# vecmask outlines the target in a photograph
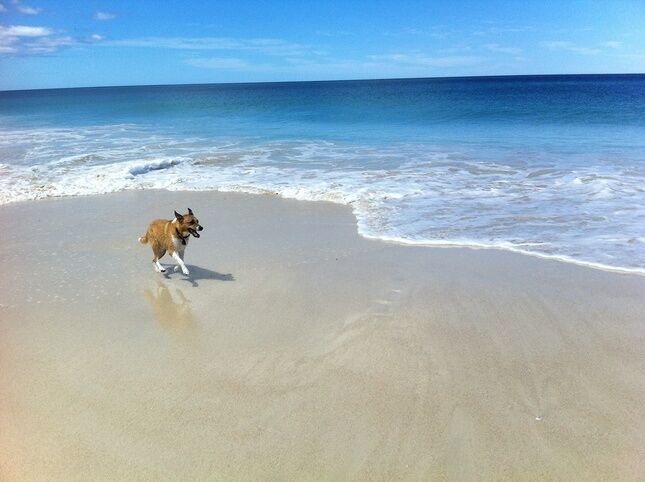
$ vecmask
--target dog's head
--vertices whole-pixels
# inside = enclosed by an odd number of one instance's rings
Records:
[[[178,228],[181,233],[188,233],[192,235],[197,238],[201,237],[198,231],[202,231],[204,228],[200,225],[198,220],[190,208],[188,208],[188,213],[183,215],[175,211],[175,218],[179,226]]]

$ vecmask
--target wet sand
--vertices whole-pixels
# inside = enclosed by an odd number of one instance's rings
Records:
[[[351,210],[342,206],[237,194],[140,191],[92,197],[55,199],[1,206],[0,353],[0,480],[191,480],[214,479],[439,480],[636,480],[645,478],[645,410],[645,335],[645,276],[612,273],[502,251],[400,246],[359,237]],[[201,239],[191,240],[185,257],[192,276],[153,273],[150,248],[136,243],[149,221],[191,207],[205,228]]]

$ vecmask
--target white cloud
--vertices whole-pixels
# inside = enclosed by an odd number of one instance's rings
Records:
[[[460,75],[474,73],[467,67],[477,65],[489,59],[485,57],[427,55],[419,51],[406,52],[350,58],[335,58],[329,55],[315,56],[284,56],[275,61],[249,59],[242,57],[189,58],[184,60],[186,64],[205,69],[218,69],[231,72],[237,71],[241,76],[253,73],[270,73],[278,78],[295,80],[311,78],[328,79],[382,77],[420,77],[437,74],[444,68],[451,69]]]
[[[318,35],[326,37],[341,37],[354,36],[357,34],[355,33],[350,31],[340,30],[316,30],[315,32],[317,36]]]
[[[63,37],[43,37],[36,39],[32,42],[26,43],[24,47],[27,49],[28,53],[34,54],[49,53],[56,51],[63,47],[71,46],[77,43],[74,39],[68,36]]]
[[[196,67],[214,69],[218,69],[227,70],[225,69],[240,70],[247,69],[252,66],[241,59],[235,58],[194,58],[185,60],[185,63]]]
[[[44,27],[20,26],[0,26],[0,38],[5,37],[41,37],[50,35],[53,33],[51,29]]]
[[[19,5],[18,4],[17,9],[20,13],[27,15],[35,15],[39,14],[42,10],[41,8],[32,7],[28,6]]]
[[[458,35],[459,31],[449,28],[444,25],[436,25],[422,29],[410,27],[405,27],[399,30],[382,32],[383,36],[394,37],[430,37],[439,40],[443,40],[450,36]]]
[[[552,50],[562,50],[571,52],[583,55],[596,55],[602,52],[602,50],[597,48],[586,47],[582,47],[575,44],[571,42],[565,41],[546,41],[541,43],[542,46]]]
[[[19,52],[23,47],[23,42],[32,42],[35,40],[46,37],[53,33],[50,29],[43,27],[19,26],[0,26],[0,54],[9,54]]]
[[[16,26],[0,26],[0,54],[19,54],[28,55],[52,53],[66,47],[94,43],[104,40],[102,36],[95,34],[86,38],[76,38],[69,36],[59,35],[51,29],[46,27],[39,27],[18,25]]]
[[[530,25],[518,26],[502,27],[494,25],[495,22],[485,22],[493,25],[494,26],[487,27],[483,29],[477,30],[472,32],[472,35],[479,36],[491,35],[510,34],[515,34],[529,32],[533,32],[537,30],[536,27]]]
[[[115,18],[116,18],[116,14],[108,12],[105,12],[97,11],[93,17],[97,20],[104,21],[111,20]]]
[[[482,46],[486,49],[493,52],[503,53],[513,55],[520,55],[523,53],[522,49],[513,47],[508,47],[502,46],[496,43],[490,43]]]
[[[622,47],[622,43],[617,41],[607,41],[602,44],[605,47],[613,49],[619,49]]]
[[[410,65],[426,67],[451,67],[473,65],[482,62],[486,58],[477,56],[430,56],[416,52],[410,53],[398,53],[382,55],[375,55],[367,57],[373,60],[382,61],[394,62],[394,63]]]
[[[0,36],[0,53],[12,53],[17,51],[17,47],[16,45],[18,42],[18,38],[14,37],[6,37]]]
[[[307,46],[288,42],[278,39],[268,39],[264,38],[252,39],[240,39],[221,37],[186,38],[180,37],[147,37],[143,38],[116,40],[103,43],[107,46],[150,48],[161,48],[185,50],[217,50],[240,51],[252,51],[274,56],[294,56],[305,55],[315,53]]]

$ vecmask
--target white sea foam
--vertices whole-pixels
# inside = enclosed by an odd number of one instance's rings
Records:
[[[564,164],[518,160],[479,160],[473,153],[425,145],[370,146],[311,141],[242,142],[238,140],[186,139],[158,135],[130,125],[69,130],[3,131],[0,142],[3,147],[0,168],[0,203],[60,196],[86,195],[133,189],[208,190],[272,193],[293,199],[329,201],[353,206],[361,235],[407,244],[463,246],[504,249],[607,269],[645,274],[645,209],[644,172],[636,167],[594,162]]]
[[[160,159],[162,160],[157,160],[141,162],[134,165],[128,168],[128,172],[134,177],[140,175],[153,171],[167,169],[176,165],[181,162],[177,159]]]

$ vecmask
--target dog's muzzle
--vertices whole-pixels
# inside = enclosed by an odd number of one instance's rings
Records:
[[[189,228],[189,233],[195,237],[195,238],[199,238],[200,236],[201,235],[196,231],[203,231],[203,227],[198,225],[197,230],[191,228],[190,230]]]

